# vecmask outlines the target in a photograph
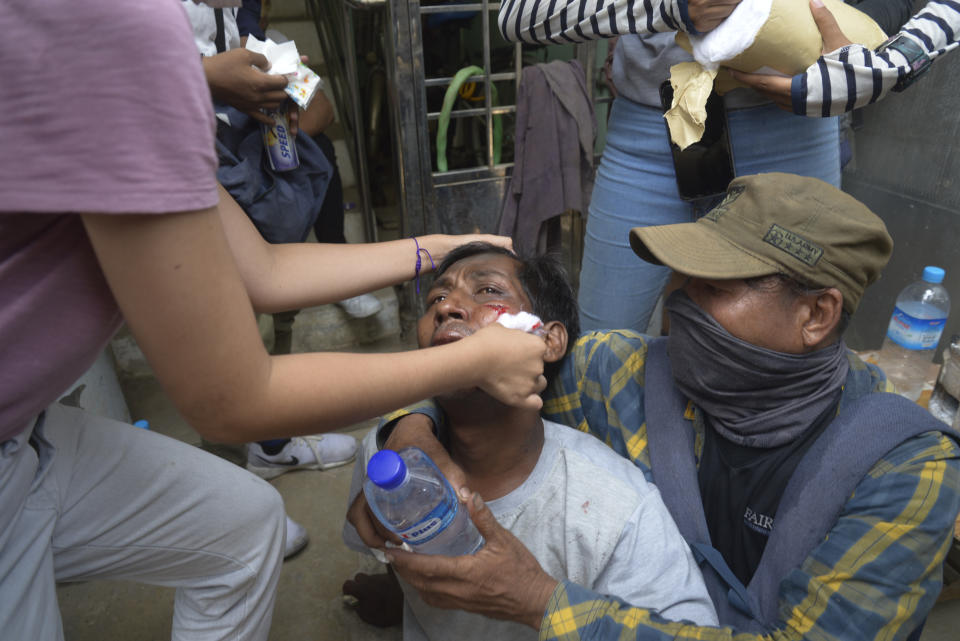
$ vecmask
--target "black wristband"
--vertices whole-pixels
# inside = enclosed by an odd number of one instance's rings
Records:
[[[907,73],[901,75],[892,89],[895,92],[901,92],[919,79],[932,65],[932,61],[925,50],[912,39],[899,32],[876,48],[878,53],[891,49],[896,50],[906,58],[909,69]]]

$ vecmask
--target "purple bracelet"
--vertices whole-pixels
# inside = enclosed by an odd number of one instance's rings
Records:
[[[436,269],[433,259],[428,250],[419,246],[416,236],[411,237],[414,241],[417,249],[415,271],[416,291],[419,296],[420,290],[420,281],[419,276],[422,264],[421,252],[426,254],[430,261],[432,269]]]

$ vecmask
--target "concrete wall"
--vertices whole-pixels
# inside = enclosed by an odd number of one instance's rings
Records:
[[[872,349],[880,346],[898,293],[905,286],[919,277],[925,265],[938,265],[946,270],[945,285],[952,298],[952,310],[944,335],[944,339],[960,331],[960,88],[960,54],[953,52],[935,63],[925,76],[903,93],[890,95],[882,101],[862,110],[863,126],[855,132],[853,161],[844,172],[843,188],[869,206],[885,221],[895,243],[894,253],[881,279],[868,290],[848,332],[847,341],[853,349]]]

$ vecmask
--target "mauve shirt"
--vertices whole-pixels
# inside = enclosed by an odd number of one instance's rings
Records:
[[[4,78],[0,86],[0,250],[0,443],[20,432],[91,365],[121,322],[120,312],[101,272],[78,213],[166,213],[204,209],[216,205],[214,125],[210,96],[180,0],[84,0],[3,0],[0,4],[0,64]]]

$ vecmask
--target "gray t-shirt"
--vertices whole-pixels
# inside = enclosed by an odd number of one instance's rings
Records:
[[[538,462],[528,478],[510,494],[487,503],[496,518],[528,547],[546,572],[557,579],[566,579],[601,593],[615,595],[632,604],[655,610],[668,619],[691,621],[700,625],[716,625],[717,619],[699,570],[655,487],[646,481],[641,470],[591,435],[544,420],[545,442]],[[455,639],[537,639],[537,632],[520,624],[495,620],[460,611],[442,610],[425,605],[413,589],[401,582],[405,594],[404,641]],[[373,432],[363,440],[362,455],[356,460],[350,500],[361,490],[366,461],[376,452]],[[344,526],[344,540],[353,549],[366,550],[349,522]]]

